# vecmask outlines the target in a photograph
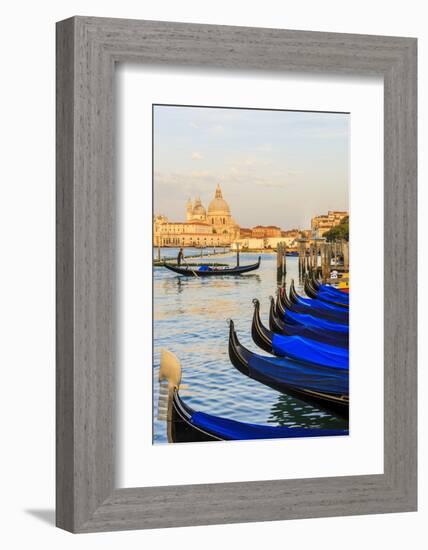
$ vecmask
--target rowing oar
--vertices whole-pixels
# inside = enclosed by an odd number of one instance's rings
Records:
[[[198,277],[197,273],[195,273],[197,272],[191,269],[189,264],[187,262],[183,256],[183,261],[184,261],[188,269],[190,268],[190,269],[196,278],[197,277]]]

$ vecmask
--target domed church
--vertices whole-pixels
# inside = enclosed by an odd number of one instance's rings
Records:
[[[228,246],[239,237],[239,227],[231,216],[230,207],[224,199],[219,185],[217,185],[214,197],[209,204],[207,211],[201,201],[200,197],[195,198],[194,204],[189,197],[186,207],[186,222],[170,222],[165,216],[157,215],[154,220],[154,246]]]
[[[206,211],[199,197],[195,200],[194,206],[189,198],[187,205],[186,218],[188,222],[198,220],[208,222],[213,230],[213,234],[221,235],[221,240],[229,243],[239,237],[239,227],[231,216],[231,212],[228,203],[224,200],[221,189],[218,183],[214,197],[208,205],[208,211]]]

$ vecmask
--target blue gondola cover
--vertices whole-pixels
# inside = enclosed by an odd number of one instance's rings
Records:
[[[297,300],[298,304],[323,310],[334,312],[340,315],[346,316],[349,314],[346,308],[325,302],[319,299],[310,298],[306,298],[298,295]]]
[[[331,368],[301,363],[284,357],[267,357],[255,354],[252,354],[248,361],[249,365],[249,375],[250,377],[268,385],[272,382],[285,386],[303,389],[312,391],[338,395],[349,395],[349,369]]]
[[[300,336],[311,340],[324,342],[332,345],[345,348],[349,348],[349,334],[344,332],[336,332],[320,328],[314,326],[293,324],[285,323],[285,334],[291,336]]]
[[[349,334],[349,323],[338,323],[330,321],[325,320],[308,314],[300,313],[296,313],[290,310],[286,310],[283,320],[287,323],[314,327],[331,331],[338,333],[342,333]]]
[[[303,338],[299,336],[287,336],[276,334],[272,334],[272,346],[273,350],[276,355],[289,357],[298,361],[302,361],[316,365],[320,365],[331,368],[345,369],[349,369],[349,351],[346,349]]]
[[[336,302],[341,304],[345,306],[349,306],[349,295],[346,294],[339,291],[334,292],[327,287],[326,289],[320,289],[317,294],[317,298],[323,300],[323,299]]]

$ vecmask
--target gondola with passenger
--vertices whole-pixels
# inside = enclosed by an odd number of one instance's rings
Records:
[[[196,266],[191,266],[187,265],[184,267],[173,264],[164,263],[162,266],[175,273],[187,277],[203,277],[230,276],[237,276],[257,270],[260,266],[261,260],[261,256],[256,263],[247,265],[231,267],[214,267],[206,265]]]

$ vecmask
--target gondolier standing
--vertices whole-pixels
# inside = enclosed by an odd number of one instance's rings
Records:
[[[179,265],[180,266],[182,261],[184,258],[183,248],[180,248],[177,258],[177,265]]]

